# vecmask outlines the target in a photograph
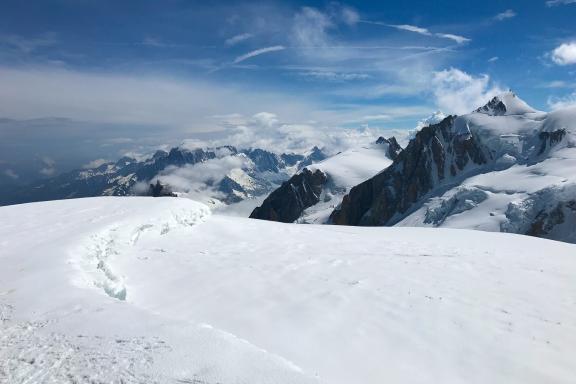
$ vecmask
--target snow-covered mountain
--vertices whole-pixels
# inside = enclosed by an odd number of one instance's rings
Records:
[[[0,205],[5,205],[38,201],[97,196],[114,196],[145,195],[159,193],[170,195],[174,193],[185,194],[192,198],[214,205],[231,204],[268,193],[288,178],[302,166],[308,165],[325,158],[325,154],[315,146],[309,153],[300,154],[288,153],[278,154],[257,148],[243,149],[239,150],[232,146],[222,146],[214,148],[196,148],[176,147],[167,152],[160,150],[147,159],[139,161],[130,157],[124,157],[115,162],[109,162],[94,168],[76,170],[41,181],[29,186],[8,190],[0,196]],[[157,189],[150,186],[158,181],[163,188]]]
[[[287,223],[297,221],[301,223],[325,223],[331,212],[340,202],[345,194],[355,185],[371,177],[392,163],[400,152],[401,148],[394,137],[387,139],[381,136],[376,142],[342,152],[317,163],[306,167],[283,184],[263,201],[262,205],[254,209],[250,216],[252,218],[278,221]]]
[[[214,215],[206,206],[187,199],[139,197],[98,197],[0,207],[0,382],[13,384],[36,383],[175,383],[379,384],[484,383],[529,384],[576,382],[576,367],[573,361],[576,343],[576,245],[508,234],[448,229],[410,228],[366,228],[285,224]]]
[[[389,168],[353,188],[331,215],[331,222],[335,224],[401,226],[427,226],[477,229],[525,234],[565,241],[576,242],[576,128],[576,107],[547,113],[536,111],[511,92],[495,98],[486,105],[467,115],[448,117],[441,122],[422,129]]]

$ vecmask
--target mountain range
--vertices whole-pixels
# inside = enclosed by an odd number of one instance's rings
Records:
[[[548,113],[533,109],[511,91],[494,98],[470,114],[459,116],[448,116],[439,122],[421,128],[404,150],[399,150],[388,166],[382,168],[372,176],[352,187],[343,197],[337,206],[324,207],[321,222],[327,224],[373,226],[419,226],[464,228],[517,233],[576,243],[576,233],[573,229],[576,221],[576,107],[568,108]],[[317,195],[314,204],[303,204],[302,214],[295,220],[290,216],[276,215],[273,210],[275,200],[285,200],[291,194],[296,201],[307,186],[299,184],[300,179],[310,173],[305,170],[291,179],[253,211],[251,217],[281,221],[306,221],[306,209],[322,200],[323,187],[316,186]],[[316,180],[327,186],[331,172],[322,168],[333,160],[328,159],[309,170]]]
[[[157,192],[151,184],[159,182],[165,195],[177,194],[192,197],[200,201],[214,205],[229,204],[268,193],[298,170],[323,159],[327,156],[316,146],[306,154],[285,153],[278,154],[258,148],[238,149],[232,146],[223,146],[212,148],[189,148],[175,147],[168,151],[158,150],[150,157],[139,161],[132,157],[125,156],[115,162],[108,162],[94,168],[74,170],[57,176],[39,181],[27,186],[10,188],[0,196],[0,206],[39,201],[101,196],[153,195]]]
[[[201,148],[174,147],[169,151],[158,151],[144,161],[128,157],[90,169],[80,169],[3,193],[0,205],[80,197],[143,195],[188,197],[218,209],[246,200],[251,218],[284,222],[362,226],[416,226],[462,228],[523,234],[576,243],[576,143],[576,107],[547,112],[536,111],[511,91],[496,97],[469,114],[447,116],[439,112],[422,121],[404,149],[394,137],[381,137],[375,141],[328,156],[329,150],[314,147],[306,153],[276,153],[258,148],[238,149],[232,146]]]

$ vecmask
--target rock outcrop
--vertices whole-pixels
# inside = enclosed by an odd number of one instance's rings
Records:
[[[293,222],[298,219],[305,209],[314,205],[319,201],[322,190],[328,179],[325,173],[319,170],[311,171],[306,168],[299,173],[295,175],[283,184],[266,198],[261,206],[254,209],[249,218],[251,218],[289,223]]]
[[[381,136],[377,139],[376,144],[385,144],[388,146],[386,152],[387,157],[391,159],[392,160],[396,160],[399,154],[402,150],[402,148],[397,141],[395,137],[385,138]]]

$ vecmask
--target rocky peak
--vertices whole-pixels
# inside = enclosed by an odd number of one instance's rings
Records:
[[[538,112],[531,107],[514,93],[510,91],[497,96],[496,96],[483,106],[473,112],[486,114],[491,116],[520,115],[528,113]]]
[[[277,189],[266,198],[261,206],[254,209],[249,218],[251,218],[289,223],[293,222],[299,218],[305,209],[318,203],[324,186],[328,179],[326,174],[319,170],[312,171],[305,167],[304,169],[285,182]]]
[[[393,136],[389,138],[388,139],[381,136],[376,140],[376,144],[382,145],[381,144],[387,145],[386,152],[387,157],[392,160],[395,160],[398,156],[402,149],[401,147],[394,136]]]

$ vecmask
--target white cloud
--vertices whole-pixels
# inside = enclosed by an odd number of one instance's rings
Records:
[[[254,35],[250,33],[242,33],[229,38],[225,40],[225,45],[228,46],[233,46],[249,39],[253,37]]]
[[[551,55],[552,59],[556,64],[564,66],[565,65],[576,64],[576,42],[570,42],[568,43],[564,43],[559,46],[552,51]]]
[[[514,10],[510,9],[500,13],[495,16],[494,15],[494,19],[498,21],[503,21],[512,18],[513,18],[518,15],[517,14]]]
[[[438,33],[436,33],[435,36],[452,40],[459,44],[463,44],[471,41],[471,39],[461,36],[452,34]]]
[[[85,169],[92,169],[100,167],[100,166],[109,162],[110,161],[105,159],[99,158],[101,159],[96,159],[91,161],[88,163],[83,165],[82,168]]]
[[[546,0],[546,5],[549,7],[557,6],[562,5],[572,4],[576,4],[576,0],[548,0],[547,2]]]
[[[162,171],[153,182],[157,179],[162,183],[169,185],[177,191],[189,193],[199,193],[205,195],[217,195],[217,191],[210,186],[217,184],[228,174],[233,170],[250,167],[251,162],[246,156],[226,156],[221,158],[211,159],[201,163],[192,165],[188,165],[181,167],[169,167]]]
[[[124,74],[81,72],[49,68],[39,69],[12,69],[0,67],[0,116],[16,119],[32,119],[55,116],[83,122],[125,124],[166,127],[158,130],[157,134],[179,131],[189,133],[214,131],[223,129],[210,116],[236,113],[253,114],[263,109],[271,110],[284,115],[301,116],[311,116],[318,105],[301,95],[289,95],[243,88],[238,86],[188,79],[179,79],[141,74],[128,75]]]
[[[492,63],[498,61],[499,59],[499,57],[497,56],[493,56],[495,57],[491,57],[489,60],[488,58],[488,62]]]
[[[7,176],[14,180],[19,178],[19,176],[16,172],[11,169],[6,169],[3,173]]]
[[[342,82],[360,80],[365,80],[371,78],[371,76],[367,74],[363,73],[348,73],[344,72],[322,71],[309,71],[305,72],[300,72],[299,75],[308,78],[319,80],[334,82]]]
[[[404,25],[388,25],[391,27],[401,30],[417,33],[424,35],[431,36],[433,35],[428,29],[416,26],[403,24]]]
[[[238,57],[233,61],[234,65],[242,62],[253,57],[261,55],[267,53],[279,51],[286,49],[284,46],[278,45],[276,46],[267,47],[255,50],[254,50]]]
[[[564,97],[549,97],[547,103],[552,110],[556,110],[565,108],[570,107],[575,107],[576,105],[576,92],[571,94]]]
[[[426,36],[442,38],[452,40],[459,44],[463,44],[471,41],[471,39],[458,35],[447,33],[434,33],[426,28],[413,25],[406,24],[402,24],[398,25],[385,23],[376,21],[361,20],[360,22],[368,24],[378,25],[393,28],[400,30],[411,32],[419,34]]]
[[[374,141],[381,135],[389,135],[391,130],[370,128],[354,129],[345,129],[328,126],[316,122],[298,123],[300,124],[282,122],[278,115],[268,112],[260,112],[233,127],[231,134],[224,139],[212,141],[209,145],[233,145],[239,148],[248,148],[252,147],[265,149],[277,153],[287,153],[292,152],[303,153],[315,146],[325,149],[329,152],[335,153],[362,144]],[[393,115],[376,114],[364,116],[357,121],[362,122],[389,120]],[[403,134],[395,131],[398,136]]]
[[[466,114],[483,105],[494,96],[503,93],[502,89],[496,85],[492,84],[488,75],[473,76],[456,68],[449,68],[451,69],[435,72],[432,83],[433,87],[433,93],[435,97],[437,106],[442,110],[449,113],[462,114]]]

